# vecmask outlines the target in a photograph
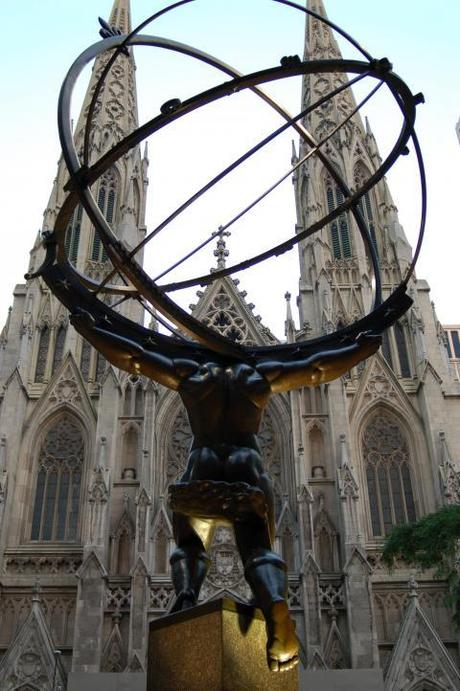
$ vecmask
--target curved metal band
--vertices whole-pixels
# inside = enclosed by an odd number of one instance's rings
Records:
[[[73,210],[80,200],[98,231],[110,257],[115,266],[120,268],[133,285],[125,286],[107,286],[108,292],[140,294],[189,334],[217,352],[244,359],[259,349],[248,349],[236,345],[204,326],[179,307],[165,294],[165,290],[175,290],[199,283],[204,284],[248,267],[292,248],[298,242],[315,232],[347,210],[354,214],[359,230],[368,248],[377,284],[373,309],[381,302],[378,261],[368,228],[356,203],[388,170],[401,152],[410,137],[414,138],[415,102],[411,93],[402,80],[377,62],[366,63],[355,61],[313,61],[294,67],[273,68],[245,76],[217,59],[189,46],[162,38],[135,35],[139,28],[128,37],[118,36],[99,42],[89,48],[74,62],[62,87],[59,103],[59,129],[64,155],[71,177],[71,192],[66,199],[56,222],[55,230],[58,243],[58,261],[68,274],[73,276],[90,291],[97,289],[98,284],[81,274],[68,263],[64,247],[66,229]],[[404,123],[396,144],[377,172],[356,192],[352,195],[345,182],[323,153],[318,150],[317,155],[344,195],[345,202],[314,225],[270,250],[224,270],[179,283],[162,286],[156,285],[115,237],[99,209],[89,188],[120,156],[148,136],[180,117],[237,89],[251,89],[287,121],[292,117],[279,105],[257,87],[261,83],[290,76],[321,72],[369,72],[371,76],[387,84],[402,110]],[[211,65],[232,77],[232,81],[198,95],[187,101],[175,112],[154,118],[120,142],[90,168],[81,165],[74,146],[70,122],[70,103],[73,87],[83,67],[103,52],[113,50],[115,59],[122,47],[131,45],[145,45],[163,48],[182,53]],[[289,0],[273,1],[295,8],[315,17],[337,30],[365,55],[368,56],[355,41],[332,23]],[[309,146],[314,147],[316,142],[309,132],[298,122],[293,126]],[[193,0],[183,0],[164,10],[168,11]],[[419,255],[420,237],[414,259]],[[145,26],[152,18],[140,25]]]
[[[180,108],[180,112],[158,117],[121,142],[85,174],[85,187],[83,191],[81,200],[94,223],[102,230],[102,240],[106,239],[108,252],[115,264],[121,259],[113,251],[113,247],[119,244],[99,210],[87,186],[116,160],[126,148],[130,148],[150,133],[156,131],[178,117],[183,115],[195,108],[231,92],[236,87],[232,85],[230,91],[227,85],[220,85],[204,96],[189,100],[187,109],[186,103]],[[73,179],[81,175],[81,170],[74,146],[69,123],[71,117],[61,117],[65,114],[69,116],[71,91],[78,75],[84,65],[95,57],[99,53],[110,49],[109,42],[116,45],[124,41],[122,37],[116,37],[99,43],[85,51],[73,65],[63,86],[60,101],[60,114],[59,123],[65,158]],[[271,79],[317,71],[337,71],[340,66],[342,71],[369,71],[369,65],[361,63],[336,61],[324,61],[322,65],[317,63],[305,65],[295,69],[276,68],[245,77],[238,77],[238,88],[255,88],[254,85]],[[179,315],[179,325],[186,328],[189,332],[192,325],[192,336],[197,336],[195,320],[187,325],[183,320],[189,321],[190,317],[187,313],[177,315],[177,306],[171,309],[174,303],[165,306],[158,302],[158,293],[152,296],[152,281],[139,280],[140,274],[145,273],[137,266],[136,277],[130,272],[124,263],[124,271],[140,292],[176,323]],[[146,37],[142,36],[134,38],[134,43],[144,45],[154,45],[189,54],[232,74],[238,73],[214,58],[187,46],[155,37]],[[313,230],[307,229],[301,237],[295,236],[270,252],[244,262],[240,268],[245,268],[274,254],[291,249],[294,244],[319,228],[315,227]],[[350,198],[329,217],[326,217],[322,225],[327,223],[352,205],[359,196]],[[315,140],[301,127],[303,137],[310,143]],[[372,243],[368,243],[368,232],[365,223],[364,228],[360,228],[372,251]],[[397,157],[397,149],[404,137],[407,142],[407,122],[406,132],[400,136],[400,140],[394,150]],[[331,173],[336,173],[332,166],[325,161],[326,166]],[[204,283],[203,276],[191,284]],[[226,273],[233,273],[237,267],[229,267]],[[367,185],[369,189],[376,180],[371,178]],[[279,112],[279,106],[269,100],[270,104]],[[209,344],[208,331],[206,329],[205,342]],[[377,79],[382,79],[379,71],[375,70]],[[363,226],[362,219],[357,218],[358,226]],[[127,256],[123,252],[122,262],[126,262]],[[283,117],[291,117],[282,110]],[[393,163],[388,158],[388,168]],[[267,101],[265,94],[258,93]],[[368,189],[359,191],[363,195]],[[402,98],[407,98],[407,94],[403,93]],[[211,277],[208,275],[206,278],[208,283]],[[394,79],[397,83],[398,79],[393,74]],[[212,275],[214,280],[219,276]],[[385,167],[381,175],[387,171]],[[375,272],[378,276],[378,266]],[[61,226],[60,222],[55,230]],[[358,217],[360,212],[356,209]],[[64,259],[60,254],[60,260]],[[400,85],[404,83],[399,80]],[[343,180],[339,181],[344,184]]]

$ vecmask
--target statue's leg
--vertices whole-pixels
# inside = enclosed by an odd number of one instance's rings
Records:
[[[299,645],[295,631],[295,625],[290,615],[287,603],[287,576],[285,562],[275,553],[271,549],[268,524],[258,517],[236,522],[234,526],[236,539],[240,554],[244,563],[245,577],[254,595],[256,603],[261,609],[266,620],[267,638],[267,658],[270,669],[275,672],[288,670],[295,666],[298,662]]]
[[[172,580],[176,594],[176,601],[172,609],[173,613],[194,606],[197,602],[200,590],[209,568],[209,559],[206,552],[212,540],[215,528],[214,521],[197,519],[177,513],[173,513],[173,533],[177,547],[172,554],[170,559]],[[218,458],[211,449],[200,448],[193,450],[190,456],[187,469],[181,480],[182,482],[195,479],[194,474],[206,473],[215,474],[218,470]]]
[[[189,608],[196,604],[202,584],[206,576],[209,566],[209,559],[206,552],[206,548],[211,540],[214,529],[213,525],[208,525],[207,536],[203,541],[193,525],[194,518],[175,513],[173,517],[173,530],[177,547],[172,554],[170,559],[172,580],[176,595],[176,600],[171,612],[174,612]]]
[[[287,602],[287,579],[286,566],[281,557],[272,551],[274,504],[271,481],[264,472],[260,455],[251,449],[240,449],[230,457],[227,467],[230,481],[243,481],[256,486],[264,491],[268,507],[267,521],[256,515],[249,517],[245,520],[235,522],[234,526],[236,541],[245,569],[245,577],[251,588],[257,604],[262,610],[266,621],[267,633],[267,655],[269,667],[273,671],[285,671],[295,666],[299,661],[298,652],[299,648],[294,624],[289,613]]]

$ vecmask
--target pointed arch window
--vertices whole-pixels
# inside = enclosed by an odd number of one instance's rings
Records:
[[[82,338],[82,344],[80,362],[80,367],[82,376],[85,381],[88,382],[90,377],[91,363],[92,348],[89,342]]]
[[[382,337],[382,343],[381,350],[382,348],[382,353],[389,366],[393,369],[393,363],[392,358],[390,340],[389,331],[388,329],[383,332]]]
[[[366,223],[373,245],[378,256],[379,252],[376,233],[376,229],[374,209],[370,194],[368,191],[359,199],[358,206]],[[370,177],[370,173],[362,162],[358,162],[354,171],[354,179],[355,189],[359,189]]]
[[[332,221],[330,225],[331,245],[332,255],[334,259],[350,258],[352,255],[350,236],[349,221],[345,212]],[[342,192],[337,185],[328,178],[326,181],[326,197],[328,213],[333,211],[344,202],[344,197]]]
[[[74,211],[66,231],[65,248],[69,261],[75,264],[77,260],[83,214],[83,208],[81,204],[79,204]]]
[[[107,369],[107,361],[101,353],[97,352],[96,357],[96,373],[95,378],[97,382],[101,382],[104,376]]]
[[[375,537],[384,537],[397,524],[416,521],[415,503],[412,485],[409,449],[407,439],[398,422],[394,417],[385,411],[380,411],[372,417],[363,434],[363,453],[366,475],[372,527],[372,532]]]
[[[48,355],[50,339],[50,330],[49,326],[45,324],[40,331],[38,350],[35,374],[35,381],[39,383],[43,382],[45,377]]]
[[[38,541],[76,541],[82,477],[85,449],[82,429],[68,416],[63,416],[49,429],[41,444],[38,460],[38,469],[32,522],[31,539]]]
[[[58,328],[56,336],[54,352],[52,370],[53,374],[61,362],[63,357],[64,352],[64,348],[66,337],[67,331],[66,326],[62,325]]]
[[[405,329],[402,323],[397,321],[394,327],[394,332],[400,367],[400,372],[402,377],[411,377],[411,371],[406,338]]]
[[[118,190],[118,175],[114,169],[110,169],[103,176],[100,183],[97,197],[97,201],[99,208],[106,219],[109,225],[114,224]],[[99,236],[95,231],[91,251],[91,260],[98,262],[104,262],[108,259],[104,246]]]

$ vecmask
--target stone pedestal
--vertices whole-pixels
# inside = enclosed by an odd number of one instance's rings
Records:
[[[298,691],[298,669],[282,673],[269,672],[266,660],[266,640],[265,623],[261,611],[246,605],[240,605],[226,598],[204,604],[182,612],[155,620],[150,625],[148,660],[147,691],[224,691]]]

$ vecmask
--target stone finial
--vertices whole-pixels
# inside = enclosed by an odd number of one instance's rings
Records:
[[[7,440],[5,435],[2,435],[0,439],[0,473],[4,472],[6,469],[6,446]]]
[[[41,589],[40,580],[37,578],[34,584],[32,591],[33,595],[32,596],[32,603],[40,603],[41,601],[41,596],[40,598],[41,593]]]
[[[409,597],[412,598],[418,599],[418,591],[417,593],[418,587],[419,587],[414,574],[411,574],[410,578],[408,582],[409,593]]]
[[[96,467],[96,471],[103,471],[106,466],[106,448],[107,438],[104,436],[100,436],[100,444],[99,448],[98,459]]]
[[[221,226],[218,233],[216,234],[218,238],[216,248],[213,253],[217,260],[217,270],[226,268],[226,259],[229,255],[229,251],[226,247],[226,243],[223,237],[230,237],[231,233],[228,231],[223,231]]]
[[[346,435],[344,434],[340,434],[340,449],[341,467],[344,468],[349,465],[348,450],[347,451]]]

